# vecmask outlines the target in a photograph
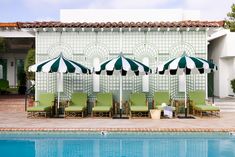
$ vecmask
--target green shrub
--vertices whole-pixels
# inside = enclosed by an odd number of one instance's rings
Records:
[[[234,94],[235,92],[235,79],[234,79],[232,80],[231,81],[231,89],[232,87]]]
[[[35,64],[35,49],[30,49],[27,54],[26,59],[25,57],[24,70],[26,74],[26,78],[29,80],[35,80],[35,73],[31,72],[28,72],[29,65],[30,66],[34,64]]]
[[[9,81],[4,79],[0,79],[0,91],[7,91],[7,90],[9,87]]]

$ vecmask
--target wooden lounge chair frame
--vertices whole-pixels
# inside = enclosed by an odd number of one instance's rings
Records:
[[[144,93],[133,93],[130,95],[129,106],[129,110],[130,118],[143,118],[141,117],[145,118],[148,117],[149,119],[150,115],[148,108],[148,102]],[[140,109],[136,109],[133,107],[140,107],[140,108]],[[142,102],[138,102],[138,103],[135,101],[139,101],[136,99],[138,99]],[[144,108],[141,109],[141,108],[142,107]],[[134,99],[136,100],[133,100]]]
[[[79,119],[79,117],[83,118],[87,112],[87,101],[88,101],[87,97],[87,93],[80,92],[76,92],[71,95],[71,99],[68,103],[68,105],[65,109],[65,118],[74,118],[78,117]]]

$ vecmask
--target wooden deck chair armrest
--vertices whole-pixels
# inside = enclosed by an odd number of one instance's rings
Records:
[[[169,102],[170,106],[174,106],[174,102],[173,99],[169,99]]]
[[[51,101],[51,104],[49,105],[52,109],[53,106],[55,106],[55,101]]]
[[[67,103],[69,107],[71,105],[72,101],[70,101],[72,100],[68,101],[68,103]]]
[[[93,107],[96,106],[97,102],[97,101],[96,99],[93,103]]]
[[[192,100],[189,100],[189,105],[191,105],[194,109],[195,104],[196,103]]]
[[[68,100],[67,99],[66,103],[65,107],[71,106],[70,105],[72,101]]]
[[[146,105],[148,108],[148,100],[146,100]]]
[[[36,106],[40,104],[40,102],[38,100],[33,102],[34,104],[34,106]]]
[[[213,103],[208,99],[205,99],[206,106],[207,105],[211,105],[211,107]]]
[[[180,101],[174,100],[174,102],[175,106],[179,106],[180,103],[178,102]]]
[[[152,103],[152,107],[154,110],[155,106],[155,103],[153,98]]]
[[[113,103],[115,104],[113,104],[114,108],[117,107],[118,107],[118,102],[114,101]]]

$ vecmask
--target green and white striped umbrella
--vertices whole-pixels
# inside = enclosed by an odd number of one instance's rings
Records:
[[[98,67],[94,67],[94,73],[100,75],[98,74],[115,75],[119,75],[120,87],[120,118],[122,115],[122,76],[131,75],[137,75],[135,76],[142,75],[147,75],[151,73],[152,71],[149,67],[138,61],[124,57],[122,53],[117,57],[101,63]]]
[[[174,75],[178,74],[179,75],[184,74],[188,75],[193,74],[198,74],[209,73],[217,70],[217,66],[211,62],[208,61],[204,59],[195,57],[190,57],[185,54],[184,54],[180,57],[179,57],[172,59],[168,61],[164,64],[158,66],[156,70],[156,73],[161,74],[167,74]]]
[[[151,73],[152,72],[151,69],[142,63],[138,61],[124,57],[122,54],[115,58],[111,59],[100,64],[100,66],[96,67],[94,67],[94,72],[97,74],[104,74],[111,75],[116,74],[120,75],[125,76],[128,74],[134,74],[138,76],[139,75],[147,75]]]
[[[29,67],[28,71],[33,72],[37,72],[54,73],[58,73],[57,82],[58,101],[58,106],[57,106],[59,109],[59,104],[60,92],[64,91],[63,90],[63,73],[67,73],[86,74],[91,74],[91,70],[88,68],[74,61],[68,59],[64,57],[62,53],[60,55],[52,59],[49,59],[45,61],[35,64]]]
[[[29,67],[29,71],[34,72],[43,72],[50,73],[54,72],[63,73],[69,73],[86,74],[91,74],[91,70],[88,68],[74,61],[68,59],[64,57],[62,53],[60,55],[52,59],[49,59],[45,61],[35,64]]]
[[[185,117],[187,117],[187,104],[186,106],[187,101],[186,90],[186,75],[195,74],[201,74],[213,72],[217,70],[218,69],[216,65],[213,63],[201,58],[194,57],[190,57],[188,56],[184,53],[182,56],[172,59],[168,61],[164,64],[158,66],[155,72],[161,75],[167,74],[172,75],[185,75]]]

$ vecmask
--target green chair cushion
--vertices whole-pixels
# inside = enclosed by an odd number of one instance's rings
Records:
[[[196,105],[195,104],[194,109],[204,111],[219,111],[220,109],[218,107],[209,105]]]
[[[167,91],[162,91],[158,92],[155,92],[154,95],[154,99],[153,97],[154,103],[154,105],[157,106],[161,106],[162,102],[163,103],[169,104],[169,98],[170,100],[169,92]]]
[[[92,111],[97,112],[109,112],[111,110],[111,106],[94,106],[92,109]]]
[[[131,106],[146,106],[146,97],[144,93],[132,93],[130,96]]]
[[[31,107],[27,108],[27,111],[32,112],[37,112],[50,111],[51,110],[51,106],[34,106],[36,107]]]
[[[96,106],[105,106],[112,107],[113,103],[112,93],[98,93],[96,99],[97,101]]]
[[[196,90],[198,91],[189,92],[189,99],[192,100],[194,105],[206,105],[205,102],[205,94],[206,96],[205,91],[200,90]]]
[[[87,93],[77,92],[75,93],[73,93],[71,97],[70,104],[70,106],[81,106],[86,107],[87,105]]]
[[[83,106],[68,106],[70,107],[66,107],[65,110],[66,111],[76,112],[77,111],[82,111],[86,108]]]
[[[130,110],[132,111],[136,111],[143,112],[148,111],[148,107],[146,105],[144,106],[130,106]]]
[[[53,106],[54,104],[53,105],[54,101],[55,95],[54,93],[41,93],[38,98],[38,103],[39,101],[38,105],[41,106]]]

